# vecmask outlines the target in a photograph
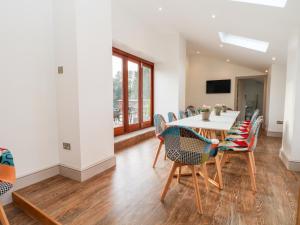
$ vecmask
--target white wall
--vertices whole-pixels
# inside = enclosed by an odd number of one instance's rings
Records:
[[[112,37],[111,14],[111,0],[77,0],[77,49],[79,104],[80,138],[81,158],[81,169],[86,169],[91,166],[108,159],[114,157],[113,124],[113,93],[112,64]]]
[[[225,104],[231,108],[234,108],[235,82],[235,78],[239,76],[252,76],[261,75],[264,73],[232,63],[228,63],[223,59],[208,56],[196,55],[190,55],[189,58],[189,72],[187,76],[186,99],[186,105],[193,105],[197,107],[205,104],[213,106],[216,104]],[[218,80],[220,79],[231,79],[231,93],[227,94],[206,94],[206,80]]]
[[[284,110],[285,94],[286,72],[286,66],[284,65],[273,64],[269,70],[268,79],[268,92],[267,115],[267,131],[270,132],[282,132],[283,130],[283,125],[277,124],[277,121],[283,121],[284,117]]]
[[[299,90],[300,82],[300,35],[297,33],[291,37],[289,41],[288,52],[287,69],[285,95],[284,118],[283,139],[282,152],[289,161],[298,162],[300,161],[300,149],[299,151],[300,141],[299,137],[300,131],[300,116],[299,118],[300,110],[300,88]]]
[[[34,0],[19,1],[15,0],[1,1],[0,14],[0,25],[1,29],[0,42],[0,81],[1,85],[0,106],[1,113],[0,120],[1,127],[0,132],[1,141],[0,146],[4,146],[12,150],[14,155],[17,172],[17,178],[28,174],[59,164],[58,144],[56,102],[56,89],[54,65],[54,58],[52,0],[46,0],[42,1]]]
[[[63,75],[56,74],[58,117],[59,145],[60,163],[65,166],[75,169],[80,170],[81,166],[80,140],[79,127],[79,114],[78,91],[78,79],[77,56],[77,47],[76,49],[77,41],[76,16],[75,5],[73,0],[53,0],[54,12],[54,21],[55,53],[55,67],[63,65],[64,71]],[[62,142],[71,143],[71,151],[63,150]]]
[[[185,61],[186,51],[185,40],[178,34],[163,34],[158,32],[144,22],[132,15],[130,11],[125,8],[120,1],[112,0],[112,26],[113,45],[125,51],[146,59],[155,63],[155,91],[154,102],[155,113],[159,113],[165,116],[171,111],[177,113],[179,109],[184,104],[185,96],[184,86],[185,76]]]
[[[81,171],[114,156],[113,145],[113,129],[112,104],[113,100],[112,91],[112,68],[111,53],[112,49],[111,12],[111,0],[99,0],[79,0],[75,1],[71,0],[54,0],[56,57],[56,64],[64,66],[64,74],[57,77],[58,92],[59,131],[60,151],[60,160],[62,165]],[[71,151],[67,151],[62,148],[62,142],[67,142],[71,144]]]

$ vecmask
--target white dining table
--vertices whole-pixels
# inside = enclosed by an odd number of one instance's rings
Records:
[[[217,131],[227,131],[231,129],[235,122],[240,112],[238,111],[229,111],[225,112],[221,112],[221,116],[216,116],[214,112],[212,112],[210,116],[209,121],[203,121],[202,119],[202,115],[197,115],[190,117],[167,123],[167,126],[181,126],[193,128],[194,128]]]

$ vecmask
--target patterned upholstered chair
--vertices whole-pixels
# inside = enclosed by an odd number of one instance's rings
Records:
[[[6,149],[0,148],[0,196],[1,196],[7,192],[12,188],[16,178],[15,169],[12,155],[10,151]],[[2,204],[0,202],[0,220],[3,225],[9,225],[9,223],[6,215],[3,208]]]
[[[163,116],[159,114],[155,114],[154,117],[155,132],[156,136],[159,140],[160,142],[156,152],[155,158],[152,167],[155,168],[160,152],[162,147],[164,143],[164,139],[159,135],[166,129],[166,122]]]
[[[243,121],[237,122],[237,124],[227,133],[232,134],[248,134],[251,129],[251,128],[253,124],[256,120],[259,115],[259,109],[256,109],[253,114],[250,121]]]
[[[179,119],[183,119],[186,118],[186,113],[185,112],[180,110],[179,113]]]
[[[169,122],[172,122],[177,120],[177,119],[176,115],[172,112],[169,112],[168,114],[168,118]]]
[[[255,178],[256,168],[254,154],[254,150],[255,150],[258,138],[259,131],[263,121],[263,116],[259,116],[256,121],[252,127],[249,133],[249,136],[245,139],[234,139],[226,138],[227,140],[219,144],[219,151],[223,151],[224,152],[223,157],[221,161],[221,166],[223,166],[227,159],[229,154],[230,155],[237,154],[242,155],[246,158],[248,169],[248,170],[251,180],[252,191],[256,191],[256,183]]]
[[[197,208],[199,213],[203,212],[202,208],[200,195],[197,175],[196,174],[197,166],[207,165],[206,163],[210,157],[215,157],[220,186],[222,186],[222,180],[220,164],[219,159],[217,155],[218,151],[217,149],[219,141],[217,140],[210,140],[200,135],[193,130],[189,128],[181,127],[177,126],[173,126],[168,128],[162,133],[159,135],[164,139],[165,143],[166,153],[168,158],[173,161],[173,165],[166,183],[161,196],[161,201],[164,201],[166,195],[168,191],[174,175],[177,168],[181,168],[183,166],[187,166],[191,169],[195,191]],[[204,170],[205,182],[207,182],[207,171]],[[181,174],[179,172],[178,176]]]

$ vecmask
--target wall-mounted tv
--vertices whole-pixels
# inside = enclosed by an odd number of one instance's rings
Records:
[[[206,81],[206,92],[207,94],[222,93],[231,93],[231,80],[229,79],[227,80],[210,80]]]

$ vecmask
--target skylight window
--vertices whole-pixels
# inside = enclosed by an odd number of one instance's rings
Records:
[[[249,49],[261,52],[266,52],[269,46],[269,43],[267,42],[262,41],[244,37],[230,34],[222,32],[219,32],[219,36],[222,43],[230,44],[233,45],[246,48]]]
[[[239,2],[248,3],[262,5],[268,6],[279,7],[284,8],[287,2],[287,0],[232,0],[230,1]]]

